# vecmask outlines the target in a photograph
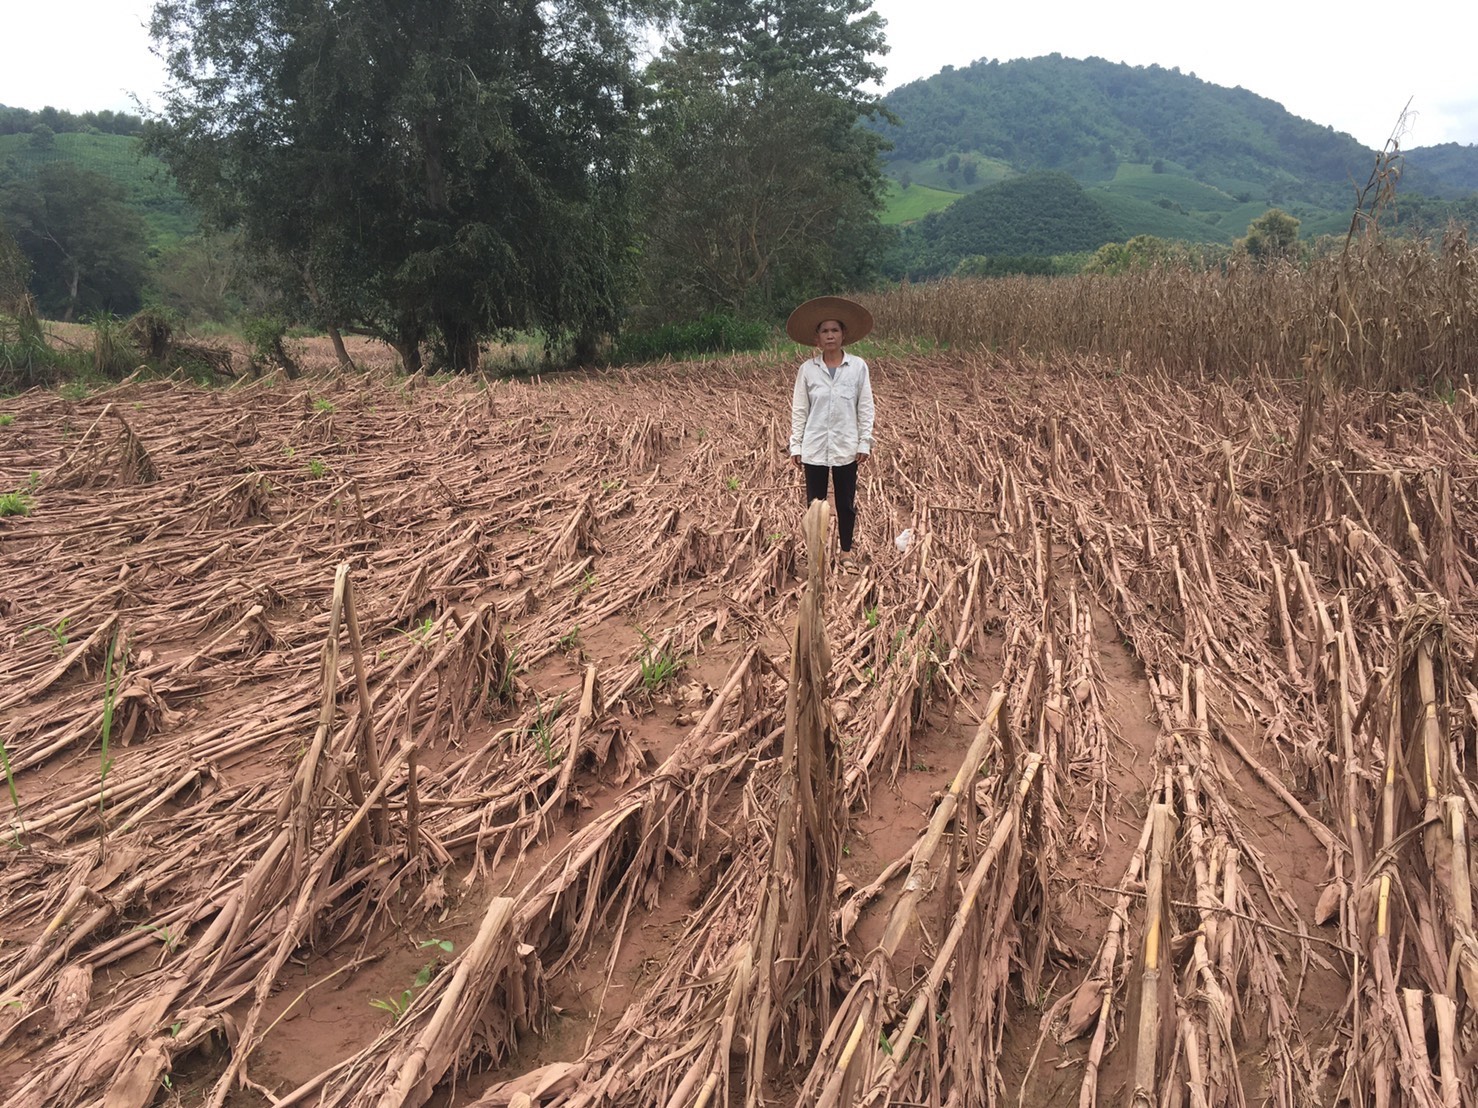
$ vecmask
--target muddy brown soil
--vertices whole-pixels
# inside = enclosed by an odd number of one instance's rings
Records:
[[[1295,387],[1171,381],[937,354],[874,365],[879,444],[859,486],[861,572],[824,575],[827,749],[836,755],[838,871],[808,919],[797,908],[817,839],[772,849],[796,795],[787,726],[796,624],[810,562],[796,472],[784,457],[789,368],[747,360],[515,382],[321,374],[219,390],[134,382],[78,401],[36,391],[0,402],[0,492],[23,490],[29,513],[0,517],[0,734],[8,768],[0,875],[0,1099],[7,1105],[801,1105],[1478,1105],[1478,938],[1474,937],[1475,655],[1478,399],[1348,395],[1308,414]],[[826,988],[761,960],[766,904],[791,938],[824,940]]]

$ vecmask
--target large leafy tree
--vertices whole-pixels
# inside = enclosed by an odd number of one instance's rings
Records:
[[[673,318],[715,309],[762,316],[816,291],[853,286],[865,279],[879,250],[882,185],[878,137],[858,122],[881,108],[876,95],[864,87],[883,75],[874,58],[885,51],[881,19],[871,11],[871,0],[689,0],[679,5],[676,37],[647,71],[649,103],[641,182],[643,300],[656,318]]]
[[[818,91],[835,97],[862,114],[873,114],[880,102],[876,92],[863,87],[877,84],[886,73],[874,57],[887,53],[882,16],[872,10],[872,0],[684,0],[679,6],[683,45],[692,52],[716,54],[724,70],[733,78],[755,82],[764,88],[779,78],[794,78]]]
[[[32,287],[42,311],[70,320],[87,311],[106,310],[127,314],[139,308],[145,270],[146,228],[141,217],[125,203],[121,187],[107,178],[63,160],[44,163],[33,176],[10,172],[0,173],[0,214],[30,265]]]
[[[161,0],[151,25],[172,81],[148,144],[169,163],[187,194],[215,227],[238,229],[248,250],[299,310],[326,325],[359,327],[392,343],[415,369],[425,342],[452,368],[472,368],[482,338],[512,329],[538,327],[549,333],[588,337],[614,325],[628,230],[626,194],[634,124],[633,26],[620,11],[595,0],[195,0]]]

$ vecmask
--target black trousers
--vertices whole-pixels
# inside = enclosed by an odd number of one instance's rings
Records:
[[[807,498],[808,502],[827,499],[829,477],[834,487],[836,511],[841,551],[848,552],[852,549],[855,521],[855,499],[858,465],[856,461],[847,465],[832,467],[821,465],[804,464]]]

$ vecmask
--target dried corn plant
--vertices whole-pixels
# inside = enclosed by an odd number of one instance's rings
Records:
[[[1478,662],[1471,597],[1478,558],[1478,400],[1458,374],[1446,399],[1330,388],[1318,406],[1279,384],[1297,344],[1321,340],[1298,274],[1233,272],[1173,287],[1162,276],[1077,290],[1115,365],[1077,354],[1051,364],[963,352],[876,362],[881,443],[859,486],[861,573],[826,573],[825,507],[806,509],[768,395],[783,403],[789,371],[745,359],[534,383],[337,376],[211,391],[135,380],[80,403],[36,391],[12,399],[0,438],[0,490],[32,486],[32,511],[0,520],[0,733],[6,777],[0,891],[0,1086],[14,1105],[342,1105],[1101,1104],[1476,1105],[1478,950],[1474,915]],[[1349,374],[1438,374],[1472,342],[1461,326],[1433,331],[1381,297],[1400,271],[1431,304],[1463,304],[1466,245],[1440,258],[1359,253]],[[1079,317],[1032,285],[1002,282],[977,306],[1004,350],[1026,347],[1055,311],[1068,333]],[[912,290],[878,311],[926,325],[931,290]],[[1259,372],[1218,384],[1228,365]]]
[[[960,347],[1020,352],[1048,359],[1094,355],[1113,361],[1112,372],[1153,372],[1181,379],[1200,374],[1229,380],[1248,374],[1285,377],[1310,372],[1310,361],[1330,364],[1340,385],[1381,390],[1431,386],[1449,394],[1469,376],[1478,344],[1478,277],[1473,245],[1458,228],[1436,243],[1398,241],[1365,232],[1342,252],[1300,267],[1234,260],[1219,270],[1155,269],[1115,276],[979,279],[957,278],[902,286],[863,297],[883,333]]]

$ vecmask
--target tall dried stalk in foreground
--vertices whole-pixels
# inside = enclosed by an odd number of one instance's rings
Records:
[[[785,1068],[807,1059],[832,1015],[838,967],[832,955],[837,872],[847,815],[841,805],[840,757],[827,700],[831,666],[824,616],[829,510],[825,500],[812,503],[802,521],[809,566],[793,637],[786,700],[785,732],[776,823],[768,875],[756,917],[754,964],[759,977],[756,1001],[748,1022],[750,1069],[745,1104],[758,1105],[763,1098],[772,1031],[780,1036],[773,1062]]]

